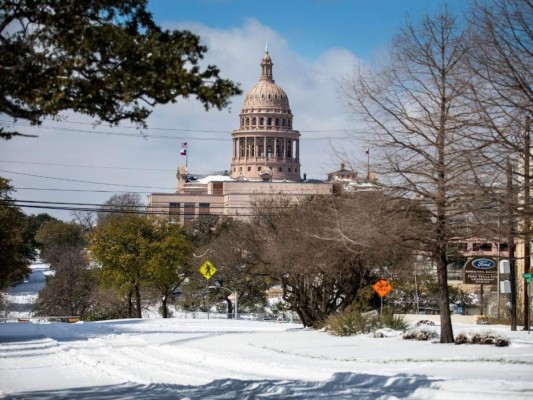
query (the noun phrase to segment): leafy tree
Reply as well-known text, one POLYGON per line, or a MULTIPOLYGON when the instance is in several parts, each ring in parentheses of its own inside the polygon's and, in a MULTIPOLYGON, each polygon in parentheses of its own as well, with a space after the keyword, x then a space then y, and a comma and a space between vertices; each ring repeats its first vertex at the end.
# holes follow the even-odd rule
POLYGON ((62 253, 69 249, 73 249, 78 250, 82 248, 85 242, 81 226, 75 223, 53 220, 44 224, 35 235, 35 239, 41 246, 41 259, 46 262, 51 264, 52 270, 58 261, 62 257, 62 253))
POLYGON ((24 228, 23 234, 25 242, 29 252, 28 257, 31 260, 35 260, 40 249, 41 245, 36 239, 36 235, 42 226, 47 223, 53 221, 58 221, 57 219, 45 213, 43 213, 36 215, 33 214, 25 217, 26 221, 24 228))
POLYGON ((161 219, 153 222, 152 226, 153 232, 152 240, 148 243, 148 258, 146 266, 146 274, 150 284, 158 290, 162 303, 162 314, 163 318, 168 318, 168 313, 167 303, 169 296, 171 296, 187 277, 190 272, 190 258, 192 251, 192 245, 184 234, 181 227, 175 224, 172 224, 165 220, 161 219))
POLYGON ((98 281, 94 270, 90 269, 84 253, 81 248, 71 247, 63 247, 55 258, 53 265, 55 273, 52 277, 48 278, 46 286, 40 292, 34 308, 35 315, 56 316, 78 316, 84 319, 91 307, 93 307, 96 300, 96 290, 98 281))
POLYGON ((115 277, 117 283, 128 285, 134 292, 136 303, 136 318, 142 318, 141 305, 141 286, 146 278, 146 268, 147 256, 146 251, 149 242, 152 238, 151 222, 144 216, 133 214, 125 215, 110 215, 89 234, 89 251, 94 260, 101 264, 103 270, 115 277))
POLYGON ((30 271, 28 259, 30 255, 24 236, 25 217, 18 207, 15 206, 10 194, 13 190, 9 180, 0 177, 0 289, 9 285, 22 280, 30 271))
MULTIPOLYGON (((126 119, 143 126, 154 105, 175 102, 178 97, 194 96, 206 107, 227 107, 229 97, 240 93, 239 88, 230 81, 219 77, 219 69, 212 65, 202 68, 199 64, 208 48, 200 44, 199 37, 186 30, 165 31, 155 24, 151 15, 146 9, 147 0, 40 0, 4 0, 0 9, 0 62, 2 73, 0 111, 16 119, 25 119, 36 125, 46 116, 56 116, 66 109, 89 115, 114 125, 126 119)), ((0 134, 4 139, 20 133, 3 131, 0 134)))
POLYGON ((53 276, 48 278, 46 287, 40 292, 34 310, 38 315, 57 316, 68 316, 73 315, 85 318, 86 314, 95 302, 95 289, 97 282, 95 271, 90 268, 85 253, 85 241, 82 227, 72 222, 54 220, 44 223, 35 236, 35 240, 41 245, 41 259, 50 264, 50 268, 55 272, 53 276))
POLYGON ((141 306, 141 290, 143 286, 151 285, 159 290, 162 300, 164 309, 166 309, 167 299, 186 277, 188 269, 188 260, 193 247, 184 235, 179 227, 158 219, 152 219, 142 215, 134 214, 117 215, 113 214, 104 219, 89 235, 89 248, 91 256, 96 261, 102 265, 102 275, 124 291, 133 290, 136 302, 135 307, 138 319, 142 317, 141 306))

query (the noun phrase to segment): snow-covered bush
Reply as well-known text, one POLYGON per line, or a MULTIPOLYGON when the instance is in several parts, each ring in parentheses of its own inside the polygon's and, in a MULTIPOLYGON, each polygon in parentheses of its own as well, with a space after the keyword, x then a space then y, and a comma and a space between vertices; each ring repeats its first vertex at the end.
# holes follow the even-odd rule
POLYGON ((421 320, 416 323, 416 327, 425 326, 435 326, 435 323, 433 321, 427 320, 421 320))
POLYGON ((455 341, 455 345, 466 344, 477 344, 494 345, 497 347, 504 347, 509 346, 509 339, 493 332, 488 331, 486 332, 478 332, 462 333, 456 336, 455 341))
POLYGON ((438 335, 436 331, 428 329, 422 328, 420 329, 413 329, 409 330, 403 335, 403 339, 406 340, 412 340, 427 341, 438 337, 438 335))

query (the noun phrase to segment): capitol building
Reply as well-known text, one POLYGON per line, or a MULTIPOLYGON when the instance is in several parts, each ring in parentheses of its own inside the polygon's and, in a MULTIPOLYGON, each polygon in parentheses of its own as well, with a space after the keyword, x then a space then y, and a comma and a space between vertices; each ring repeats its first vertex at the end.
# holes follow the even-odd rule
POLYGON ((226 174, 209 176, 199 179, 192 177, 186 166, 179 166, 177 171, 178 185, 175 193, 153 193, 148 196, 148 209, 150 213, 168 215, 171 220, 186 226, 199 215, 213 214, 244 218, 251 217, 253 204, 265 199, 282 198, 291 203, 297 202, 309 195, 324 195, 339 194, 346 190, 364 190, 375 185, 358 180, 355 172, 346 170, 343 163, 338 173, 329 173, 327 181, 308 181, 301 178, 300 151, 301 133, 293 128, 293 116, 287 94, 274 80, 272 60, 267 49, 260 63, 261 71, 259 81, 247 92, 239 118, 239 127, 232 132, 232 154, 230 171, 226 174))

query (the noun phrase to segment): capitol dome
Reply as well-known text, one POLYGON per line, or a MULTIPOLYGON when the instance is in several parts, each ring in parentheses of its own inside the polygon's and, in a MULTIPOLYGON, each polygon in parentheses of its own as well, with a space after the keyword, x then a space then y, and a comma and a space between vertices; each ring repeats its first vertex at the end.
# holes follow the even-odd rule
POLYGON ((232 134, 232 154, 231 177, 235 179, 241 177, 251 180, 277 180, 300 181, 299 143, 300 133, 292 128, 293 116, 289 104, 288 96, 282 88, 276 84, 273 78, 273 64, 267 49, 261 61, 261 75, 259 80, 248 92, 244 98, 244 103, 240 115, 240 125, 232 134))
POLYGON ((268 52, 266 52, 261 62, 262 71, 260 79, 248 92, 244 99, 243 112, 249 108, 266 107, 270 107, 279 108, 284 110, 290 112, 289 102, 288 97, 284 90, 279 86, 275 82, 272 75, 272 68, 273 64, 268 52))

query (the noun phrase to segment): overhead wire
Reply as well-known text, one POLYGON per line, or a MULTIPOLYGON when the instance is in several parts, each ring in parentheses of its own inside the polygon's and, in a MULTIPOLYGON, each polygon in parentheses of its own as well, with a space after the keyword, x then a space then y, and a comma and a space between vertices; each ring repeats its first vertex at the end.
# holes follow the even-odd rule
MULTIPOLYGON (((148 134, 144 131, 156 130, 176 132, 204 133, 227 134, 235 129, 219 130, 197 129, 175 128, 141 128, 124 126, 119 129, 137 129, 139 133, 130 133, 114 131, 90 130, 72 128, 57 126, 33 125, 29 123, 4 121, 0 119, 0 123, 17 126, 24 126, 38 129, 53 130, 80 133, 87 133, 103 135, 132 137, 143 138, 172 139, 203 141, 231 141, 231 137, 226 137, 222 138, 218 137, 176 136, 148 134)), ((339 140, 353 140, 355 134, 360 134, 365 132, 352 129, 338 128, 340 129, 324 129, 320 130, 304 129, 299 130, 300 133, 328 133, 337 132, 349 134, 350 135, 338 136, 314 137, 306 137, 305 140, 328 140, 332 139, 339 140)), ((68 121, 62 121, 63 123, 68 121)))

